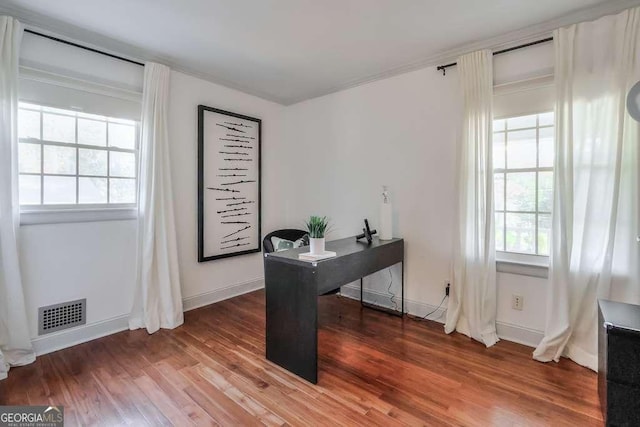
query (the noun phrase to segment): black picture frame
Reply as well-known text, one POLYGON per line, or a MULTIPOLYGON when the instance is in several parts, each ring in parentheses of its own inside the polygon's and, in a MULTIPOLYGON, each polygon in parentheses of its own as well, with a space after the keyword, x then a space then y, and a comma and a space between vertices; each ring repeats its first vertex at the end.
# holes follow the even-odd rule
POLYGON ((198 104, 198 262, 203 262, 259 252, 262 250, 261 229, 261 119, 198 104), (222 221, 220 211, 211 212, 212 207, 230 201, 237 203, 247 203, 247 207, 233 209, 244 209, 237 213, 228 215, 243 215, 232 219, 239 219, 242 224, 235 224, 231 221, 222 221), (214 162, 220 163, 227 160, 230 168, 241 168, 244 176, 239 178, 231 174, 219 173, 215 176, 226 175, 219 180, 232 179, 234 182, 210 182, 215 181, 210 172, 212 168, 221 173, 219 167, 212 166, 214 162), (210 120, 228 119, 214 124, 224 130, 225 137, 246 139, 247 143, 222 140, 219 134, 209 128, 210 120), (227 230, 235 240, 222 246, 223 240, 218 236, 218 232, 226 236, 227 230), (212 143, 216 147, 228 147, 214 150, 218 152, 212 155, 210 148, 212 143), (227 249, 211 250, 212 241, 216 241, 219 248, 227 249), (245 136, 235 133, 248 132, 253 126, 257 127, 245 136), (236 154, 226 154, 227 158, 215 156, 226 156, 219 151, 228 151, 236 154), (243 194, 243 186, 252 188, 243 194), (228 158, 241 155, 243 160, 228 158), (240 230, 248 225, 253 229, 240 230), (250 206, 255 206, 255 212, 251 212, 250 206), (236 197, 234 200, 220 200, 236 197), (257 181, 257 193, 256 186, 252 181, 257 181), (237 184, 240 187, 230 187, 237 184), (247 127, 246 131, 239 130, 247 127))

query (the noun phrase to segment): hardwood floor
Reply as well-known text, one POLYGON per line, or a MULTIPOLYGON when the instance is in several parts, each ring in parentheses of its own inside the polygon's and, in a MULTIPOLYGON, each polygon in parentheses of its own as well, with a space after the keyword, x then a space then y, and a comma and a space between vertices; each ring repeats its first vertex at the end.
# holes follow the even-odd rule
POLYGON ((441 324, 394 317, 360 307, 358 302, 336 296, 321 297, 320 301, 319 362, 319 382, 316 387, 264 359, 264 291, 259 291, 185 313, 185 325, 171 331, 163 330, 150 336, 144 331, 127 331, 40 357, 31 365, 12 369, 7 380, 0 382, 0 404, 65 404, 66 425, 270 425, 480 425, 602 425, 594 373, 567 360, 558 363, 542 364, 531 360, 531 348, 504 341, 489 349, 458 334, 444 335, 441 324))

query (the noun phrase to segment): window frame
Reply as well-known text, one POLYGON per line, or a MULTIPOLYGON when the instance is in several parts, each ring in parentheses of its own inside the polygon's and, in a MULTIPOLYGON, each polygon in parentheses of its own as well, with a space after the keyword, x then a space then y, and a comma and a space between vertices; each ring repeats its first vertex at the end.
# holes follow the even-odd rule
POLYGON ((139 173, 141 124, 139 120, 123 119, 96 114, 94 115, 104 117, 104 120, 97 120, 90 117, 78 117, 76 113, 86 113, 86 112, 62 106, 28 100, 19 99, 19 110, 23 109, 38 112, 40 121, 39 130, 40 139, 29 137, 18 137, 18 148, 23 144, 31 144, 38 145, 40 152, 40 173, 18 171, 18 176, 36 176, 40 178, 40 204, 20 204, 20 225, 120 220, 136 219, 139 203, 139 173), (44 180, 46 176, 75 177, 75 203, 57 204, 44 204, 44 180), (44 151, 47 146, 71 148, 75 149, 75 174, 44 173, 44 151), (74 118, 74 142, 65 142, 44 140, 43 113, 47 113, 74 118), (107 203, 79 203, 79 190, 80 178, 91 178, 94 177, 107 179, 107 203), (136 146, 132 149, 108 146, 109 123, 119 123, 114 120, 132 121, 135 131, 134 142, 136 146), (107 173, 103 176, 81 174, 79 158, 81 149, 105 151, 107 155, 107 173), (105 123, 105 146, 78 143, 78 119, 94 120, 105 123), (134 181, 135 193, 135 201, 131 203, 109 203, 110 183, 111 178, 116 179, 126 179, 134 181), (135 177, 110 176, 110 157, 112 152, 130 153, 134 155, 135 169, 135 177), (51 112, 23 107, 23 103, 43 108, 52 108, 64 111, 51 112), (63 114, 66 110, 71 114, 63 114))
POLYGON ((503 222, 504 250, 495 250, 499 271, 509 273, 522 274, 537 277, 547 277, 547 271, 549 263, 549 255, 542 255, 538 253, 538 246, 539 214, 548 215, 552 219, 552 212, 539 211, 539 186, 539 172, 550 172, 555 173, 553 166, 547 167, 539 167, 540 155, 539 149, 540 143, 540 129, 556 127, 554 109, 541 108, 525 113, 506 114, 492 117, 492 149, 493 149, 493 136, 501 131, 504 135, 504 168, 493 168, 493 180, 497 173, 502 173, 504 181, 503 202, 503 210, 496 210, 494 201, 494 214, 503 213, 503 222), (506 219, 507 213, 535 214, 535 254, 511 251, 506 251, 506 219), (525 173, 528 172, 535 172, 535 211, 513 211, 507 209, 507 202, 506 179, 508 173, 525 173), (508 132, 526 131, 524 130, 536 130, 536 168, 507 168, 507 161, 508 132), (510 131, 507 128, 507 119, 526 116, 528 115, 536 115, 536 127, 531 127, 514 129, 510 131), (554 113, 554 121, 553 125, 540 126, 539 114, 554 113), (505 124, 503 129, 495 131, 493 123, 498 120, 504 120, 505 124), (517 266, 530 267, 532 271, 523 271, 517 266))

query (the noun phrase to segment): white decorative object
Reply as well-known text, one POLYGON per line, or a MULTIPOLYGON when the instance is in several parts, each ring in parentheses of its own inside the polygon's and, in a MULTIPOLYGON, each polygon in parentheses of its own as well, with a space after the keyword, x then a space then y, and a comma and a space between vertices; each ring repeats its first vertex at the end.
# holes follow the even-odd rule
POLYGON ((640 81, 638 81, 630 90, 627 97, 627 109, 632 118, 633 118, 637 121, 640 121, 640 81))
POLYGON ((309 252, 299 254, 298 257, 300 260, 309 261, 317 261, 325 259, 334 257, 336 256, 336 252, 330 251, 325 251, 321 253, 316 255, 309 252))
POLYGON ((387 186, 383 186, 383 190, 382 194, 383 198, 380 208, 380 213, 379 236, 380 240, 389 240, 393 238, 392 231, 392 205, 390 201, 389 194, 387 186))
POLYGON ((310 238, 310 254, 313 255, 319 255, 324 253, 325 251, 325 239, 324 237, 322 238, 310 238))

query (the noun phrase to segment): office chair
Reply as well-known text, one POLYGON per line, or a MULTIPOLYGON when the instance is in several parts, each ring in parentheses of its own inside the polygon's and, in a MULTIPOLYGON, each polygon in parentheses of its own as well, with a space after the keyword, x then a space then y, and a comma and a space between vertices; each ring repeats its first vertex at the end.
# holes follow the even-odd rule
POLYGON ((292 229, 283 229, 274 231, 266 235, 263 240, 263 247, 265 253, 271 253, 275 250, 271 241, 271 237, 275 237, 292 241, 295 241, 303 237, 303 236, 308 233, 302 230, 292 229))

